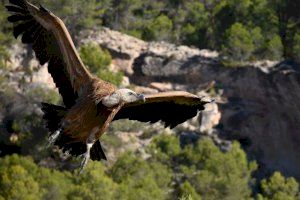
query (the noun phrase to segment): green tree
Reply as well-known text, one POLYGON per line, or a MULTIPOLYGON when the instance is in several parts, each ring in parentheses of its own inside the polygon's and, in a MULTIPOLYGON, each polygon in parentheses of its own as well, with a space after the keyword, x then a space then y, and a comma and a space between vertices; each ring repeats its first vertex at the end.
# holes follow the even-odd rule
POLYGON ((172 166, 173 160, 174 159, 180 154, 181 150, 180 144, 178 139, 177 137, 169 136, 166 134, 161 134, 160 136, 156 137, 153 138, 152 142, 148 148, 149 153, 154 156, 152 158, 158 161, 159 162, 172 166))
POLYGON ((175 175, 178 184, 175 188, 174 195, 178 197, 179 196, 190 195, 197 199, 199 195, 203 199, 249 199, 251 196, 251 190, 249 186, 253 182, 251 175, 256 168, 256 164, 253 162, 248 162, 246 155, 237 143, 233 144, 230 151, 224 153, 209 139, 205 139, 199 140, 195 145, 188 145, 183 148, 180 147, 179 139, 175 136, 170 136, 162 134, 154 138, 148 150, 148 152, 152 155, 151 160, 163 163, 169 166, 175 175))
POLYGON ((278 60, 282 59, 283 55, 283 45, 281 39, 278 35, 274 35, 266 44, 265 57, 266 58, 273 60, 278 60))
MULTIPOLYGON (((206 31, 206 35, 204 39, 208 41, 207 46, 207 48, 212 49, 218 49, 220 42, 220 32, 220 27, 222 27, 226 24, 220 23, 218 19, 220 19, 220 14, 227 5, 229 1, 223 0, 208 0, 203 2, 208 17, 206 18, 209 19, 205 22, 209 25, 208 26, 206 31)), ((227 20, 226 25, 228 22, 227 20)), ((230 21, 229 24, 231 23, 230 21)), ((222 28, 225 29, 227 28, 222 28)))
POLYGON ((139 10, 143 5, 141 0, 112 0, 111 3, 112 7, 111 12, 106 15, 109 17, 110 24, 108 25, 114 29, 126 32, 137 27, 139 27, 138 21, 135 15, 139 13, 139 10))
POLYGON ((15 155, 11 157, 2 158, 0 164, 0 194, 3 198, 8 199, 15 199, 19 200, 26 199, 40 199, 42 195, 39 191, 40 189, 38 182, 32 177, 32 174, 35 174, 38 170, 36 165, 31 161, 25 158, 20 158, 19 156, 15 155))
POLYGON ((84 1, 78 0, 38 0, 38 2, 50 9, 52 11, 64 21, 75 41, 76 42, 77 37, 81 30, 82 30, 102 25, 104 18, 105 14, 111 6, 111 0, 100 0, 102 1, 94 0, 88 0, 84 1))
POLYGON ((300 198, 299 184, 297 182, 294 178, 286 178, 282 176, 280 172, 276 172, 268 179, 263 179, 261 182, 261 194, 258 194, 258 199, 261 200, 284 200, 282 199, 289 200, 299 200, 300 198))
POLYGON ((90 162, 86 169, 85 169, 84 173, 79 176, 73 175, 71 177, 72 182, 73 180, 74 187, 69 191, 67 195, 68 199, 84 199, 88 200, 88 199, 92 200, 96 199, 103 200, 111 199, 115 199, 115 194, 118 187, 118 186, 106 173, 106 168, 99 162, 90 162))
POLYGON ((201 200, 201 196, 197 193, 194 187, 187 181, 183 182, 179 187, 178 192, 178 196, 179 196, 183 199, 187 197, 190 197, 186 199, 190 199, 201 200))
POLYGON ((8 61, 10 57, 8 50, 8 49, 11 45, 13 40, 11 33, 11 28, 7 22, 8 13, 5 11, 4 4, 2 3, 0 3, 0 23, 2 24, 0 28, 0 71, 1 69, 6 67, 6 61, 8 61))
POLYGON ((255 163, 248 163, 246 155, 240 148, 240 146, 236 143, 233 144, 230 151, 226 153, 221 152, 209 139, 205 139, 198 142, 194 148, 189 147, 185 148, 181 156, 181 158, 188 160, 189 166, 182 166, 183 172, 191 184, 200 195, 201 195, 202 199, 249 199, 251 195, 251 191, 249 186, 252 182, 251 174, 256 168, 255 163))
POLYGON ((278 34, 281 38, 281 39, 283 46, 283 56, 286 58, 292 57, 293 42, 294 36, 296 32, 300 27, 300 23, 299 22, 300 18, 300 14, 299 9, 300 9, 300 5, 298 1, 288 0, 274 0, 276 1, 269 0, 268 2, 270 7, 275 11, 276 17, 277 19, 275 24, 274 25, 278 27, 278 34))
POLYGON ((182 41, 184 44, 191 45, 202 48, 206 47, 208 45, 207 40, 203 39, 206 37, 206 30, 208 26, 207 22, 208 18, 204 5, 200 2, 188 2, 186 6, 188 10, 186 14, 186 17, 184 23, 182 24, 181 31, 181 35, 182 41))
POLYGON ((120 72, 114 73, 109 70, 109 64, 110 66, 112 60, 111 56, 108 51, 104 50, 101 49, 99 45, 93 43, 89 43, 80 47, 79 52, 82 59, 84 63, 91 71, 93 73, 103 80, 108 81, 114 84, 119 85, 120 85, 123 79, 123 73, 120 72))
POLYGON ((254 50, 254 45, 251 36, 249 32, 243 25, 239 23, 234 23, 226 32, 226 38, 225 43, 222 49, 223 55, 227 56, 230 59, 239 61, 243 61, 248 59, 251 55, 254 50))
POLYGON ((273 34, 279 31, 276 25, 277 21, 276 13, 269 4, 269 0, 252 0, 252 4, 249 8, 249 16, 245 19, 248 20, 247 25, 250 27, 260 27, 263 36, 266 37, 270 34, 273 34))
POLYGON ((262 31, 260 27, 255 27, 255 28, 251 30, 251 35, 255 49, 253 53, 254 56, 258 58, 260 58, 263 56, 261 55, 264 50, 263 48, 264 46, 265 40, 262 34, 262 31))
POLYGON ((293 57, 296 61, 300 62, 300 33, 297 33, 295 36, 294 40, 293 53, 293 57))
POLYGON ((118 195, 118 199, 138 200, 139 199, 166 199, 168 196, 168 190, 170 190, 170 186, 171 180, 172 175, 167 167, 159 163, 153 162, 148 162, 139 157, 133 155, 129 153, 126 153, 119 157, 117 161, 111 169, 110 173, 114 181, 120 184, 118 195))
POLYGON ((14 155, 12 156, 8 156, 0 159, 0 198, 9 199, 53 199, 91 199, 89 200, 98 199, 115 199, 115 191, 117 188, 117 184, 113 182, 111 178, 106 175, 104 166, 98 162, 90 162, 86 170, 82 175, 72 174, 68 172, 62 172, 41 167, 38 167, 31 158, 14 155))
POLYGON ((228 7, 231 11, 228 12, 234 14, 234 20, 237 22, 241 22, 245 23, 246 22, 245 18, 246 20, 249 11, 252 4, 252 0, 231 0, 226 2, 228 2, 228 7))
POLYGON ((148 41, 153 40, 166 40, 169 36, 171 34, 172 26, 173 26, 172 22, 168 17, 168 16, 162 14, 149 23, 145 28, 145 29, 142 34, 142 38, 148 40, 148 41))

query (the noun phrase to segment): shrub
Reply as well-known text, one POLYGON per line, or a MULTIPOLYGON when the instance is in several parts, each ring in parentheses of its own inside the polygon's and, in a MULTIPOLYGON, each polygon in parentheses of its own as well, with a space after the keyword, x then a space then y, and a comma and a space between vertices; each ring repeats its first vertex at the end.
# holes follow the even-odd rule
POLYGON ((87 43, 80 47, 79 51, 80 53, 80 55, 85 65, 87 65, 89 69, 92 73, 96 73, 100 70, 107 69, 110 64, 112 59, 108 51, 104 50, 101 49, 99 45, 92 43, 87 43))
POLYGON ((256 27, 251 30, 251 35, 255 49, 253 53, 255 58, 262 58, 263 56, 262 54, 265 40, 262 34, 262 31, 260 27, 256 27))
POLYGON ((119 72, 115 73, 110 71, 109 69, 109 65, 110 65, 112 60, 111 56, 108 51, 104 50, 101 49, 99 45, 92 43, 88 43, 84 45, 79 48, 80 55, 84 63, 89 69, 91 72, 100 78, 106 81, 110 82, 119 86, 121 83, 123 79, 123 73, 119 72))
POLYGON ((148 162, 139 157, 137 157, 130 153, 126 153, 119 157, 117 161, 111 169, 110 173, 113 180, 120 184, 119 193, 118 195, 120 199, 136 200, 141 199, 149 200, 156 199, 164 199, 168 196, 168 192, 170 186, 171 180, 172 175, 170 171, 166 166, 159 163, 153 162, 148 162))
POLYGON ((184 200, 201 200, 201 199, 200 195, 196 192, 195 188, 187 181, 186 181, 180 185, 178 191, 178 196, 182 197, 179 199, 184 200))
POLYGON ((258 198, 256 199, 263 200, 289 200, 300 199, 300 196, 299 185, 295 179, 293 178, 286 178, 282 176, 280 172, 276 172, 268 179, 263 179, 261 182, 261 194, 258 194, 258 198))
POLYGON ((194 145, 188 145, 184 147, 180 147, 179 139, 176 136, 160 135, 153 139, 149 152, 151 153, 152 157, 151 159, 156 160, 169 166, 175 174, 180 174, 183 179, 183 183, 176 187, 175 194, 177 196, 189 195, 196 199, 200 196, 203 199, 247 199, 251 197, 251 190, 249 186, 252 182, 251 174, 256 168, 256 164, 253 162, 248 162, 245 152, 240 147, 238 143, 233 143, 230 151, 224 153, 209 139, 207 138, 200 140, 194 145))
POLYGON ((235 23, 226 31, 225 36, 225 43, 222 48, 222 52, 224 56, 227 56, 229 60, 230 59, 239 61, 243 61, 248 59, 251 55, 255 48, 250 34, 248 30, 241 24, 239 23, 235 23))
POLYGON ((281 39, 278 35, 275 35, 267 42, 266 47, 265 54, 265 58, 267 58, 273 60, 278 60, 282 59, 283 55, 283 45, 281 39))
POLYGON ((164 40, 169 37, 169 35, 171 32, 173 25, 172 21, 168 18, 168 16, 162 14, 146 25, 146 26, 142 35, 142 38, 148 41, 151 40, 164 40))

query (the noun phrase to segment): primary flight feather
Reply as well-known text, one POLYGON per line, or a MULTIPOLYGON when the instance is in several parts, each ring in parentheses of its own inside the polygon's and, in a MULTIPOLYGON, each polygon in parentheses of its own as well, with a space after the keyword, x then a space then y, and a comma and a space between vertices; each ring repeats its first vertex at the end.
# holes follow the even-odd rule
POLYGON ((79 56, 69 33, 63 21, 42 6, 38 8, 25 0, 9 0, 10 5, 6 6, 7 10, 12 13, 7 20, 13 24, 13 33, 15 37, 21 36, 22 42, 31 45, 41 65, 48 63, 48 70, 52 77, 63 99, 64 106, 60 106, 42 103, 43 117, 51 134, 50 141, 54 144, 59 146, 63 151, 67 151, 72 155, 76 156, 84 154, 84 158, 81 167, 83 170, 89 159, 96 160, 107 159, 99 141, 100 136, 106 131, 111 121, 115 120, 128 118, 128 119, 154 123, 160 121, 164 122, 165 126, 172 128, 181 123, 197 115, 198 111, 204 109, 203 105, 208 102, 203 101, 197 96, 187 92, 179 91, 167 92, 148 95, 138 94, 131 90, 127 89, 119 89, 111 83, 102 80, 94 76, 87 70, 79 56))

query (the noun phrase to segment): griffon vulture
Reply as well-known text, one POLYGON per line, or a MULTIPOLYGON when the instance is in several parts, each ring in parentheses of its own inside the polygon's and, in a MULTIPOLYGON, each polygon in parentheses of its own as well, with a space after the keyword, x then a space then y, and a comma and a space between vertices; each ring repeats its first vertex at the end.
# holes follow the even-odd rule
POLYGON ((64 152, 68 151, 72 156, 85 155, 81 165, 81 170, 86 165, 89 159, 96 160, 106 159, 99 140, 100 136, 105 132, 112 120, 126 119, 137 120, 143 122, 149 122, 153 123, 159 121, 164 122, 165 126, 172 128, 181 123, 195 116, 199 110, 203 110, 205 102, 195 95, 181 91, 167 92, 148 95, 138 94, 131 90, 127 89, 119 89, 111 83, 102 80, 94 76, 87 70, 78 54, 68 31, 63 21, 48 10, 41 6, 39 8, 24 0, 9 0, 10 4, 6 6, 7 10, 12 13, 7 20, 13 24, 13 34, 15 38, 21 35, 22 42, 31 45, 41 65, 48 63, 48 70, 52 77, 63 99, 64 106, 60 106, 42 103, 43 117, 51 134, 49 139, 54 145, 58 145, 64 152))

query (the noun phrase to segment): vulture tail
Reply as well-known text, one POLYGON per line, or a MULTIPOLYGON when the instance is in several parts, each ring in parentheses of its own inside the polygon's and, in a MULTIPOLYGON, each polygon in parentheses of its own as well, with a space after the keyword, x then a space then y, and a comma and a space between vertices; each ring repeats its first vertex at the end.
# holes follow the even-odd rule
POLYGON ((93 145, 91 149, 90 155, 92 160, 96 160, 100 161, 101 159, 106 160, 107 160, 106 156, 101 145, 100 141, 98 139, 93 145))
MULTIPOLYGON (((61 122, 67 111, 67 109, 61 106, 54 105, 46 103, 41 103, 42 107, 41 108, 44 113, 43 119, 46 121, 46 126, 51 133, 50 138, 52 137, 56 139, 55 140, 52 144, 59 146, 59 147, 63 152, 67 152, 71 154, 71 155, 78 156, 84 154, 86 151, 86 144, 81 142, 77 142, 72 139, 69 135, 65 134, 63 134, 63 130, 62 125, 61 127, 61 122), (59 136, 56 136, 56 134, 62 132, 59 136)), ((102 159, 107 160, 106 156, 99 140, 97 140, 93 145, 91 149, 90 155, 92 160, 98 160, 100 161, 102 159)), ((48 142, 52 143, 51 141, 48 142)))

